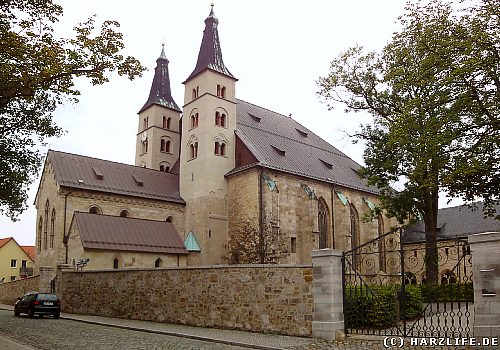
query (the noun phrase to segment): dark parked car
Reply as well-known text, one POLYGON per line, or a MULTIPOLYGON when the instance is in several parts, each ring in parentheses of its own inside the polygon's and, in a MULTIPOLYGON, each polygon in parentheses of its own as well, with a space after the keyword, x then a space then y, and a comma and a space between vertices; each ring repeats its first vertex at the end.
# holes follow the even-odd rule
POLYGON ((60 300, 56 294, 33 292, 28 292, 17 300, 14 307, 14 315, 18 316, 22 313, 26 313, 30 317, 34 317, 35 314, 40 315, 53 315, 54 318, 59 318, 60 314, 61 306, 60 300))

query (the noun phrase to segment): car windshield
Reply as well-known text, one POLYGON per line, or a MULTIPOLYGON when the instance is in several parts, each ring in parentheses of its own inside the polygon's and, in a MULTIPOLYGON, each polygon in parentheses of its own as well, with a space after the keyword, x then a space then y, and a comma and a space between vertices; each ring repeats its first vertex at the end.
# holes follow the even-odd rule
POLYGON ((59 300, 58 299, 57 295, 53 294, 41 294, 43 293, 39 294, 38 295, 37 299, 40 300, 55 301, 59 300))

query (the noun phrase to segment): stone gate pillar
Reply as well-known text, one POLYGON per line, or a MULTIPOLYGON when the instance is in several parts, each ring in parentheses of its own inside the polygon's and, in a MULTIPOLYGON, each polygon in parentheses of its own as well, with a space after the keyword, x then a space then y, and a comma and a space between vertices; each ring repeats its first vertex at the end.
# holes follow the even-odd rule
POLYGON ((51 289, 51 281, 53 280, 56 275, 56 272, 53 266, 42 266, 39 268, 40 278, 40 284, 39 291, 43 293, 50 293, 51 289))
POLYGON ((325 249, 312 252, 313 274, 313 294, 314 302, 312 328, 312 337, 330 340, 344 338, 343 292, 342 277, 342 251, 336 250, 325 249))
MULTIPOLYGON (((468 238, 471 249, 473 274, 474 296, 474 337, 481 339, 483 337, 491 339, 493 338, 500 339, 500 260, 499 256, 500 252, 500 232, 488 232, 471 235, 468 238)), ((493 349, 492 345, 475 348, 493 349)))

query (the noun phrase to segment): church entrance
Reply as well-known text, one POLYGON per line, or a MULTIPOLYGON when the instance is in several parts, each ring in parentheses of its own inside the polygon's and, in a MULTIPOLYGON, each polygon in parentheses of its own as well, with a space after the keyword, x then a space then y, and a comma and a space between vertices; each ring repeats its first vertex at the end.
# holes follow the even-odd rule
POLYGON ((343 292, 345 331, 349 334, 366 334, 417 337, 471 337, 473 333, 473 322, 474 316, 471 253, 467 240, 454 239, 438 242, 438 283, 434 284, 427 283, 425 260, 425 241, 417 242, 402 242, 402 229, 398 228, 343 253, 343 292))

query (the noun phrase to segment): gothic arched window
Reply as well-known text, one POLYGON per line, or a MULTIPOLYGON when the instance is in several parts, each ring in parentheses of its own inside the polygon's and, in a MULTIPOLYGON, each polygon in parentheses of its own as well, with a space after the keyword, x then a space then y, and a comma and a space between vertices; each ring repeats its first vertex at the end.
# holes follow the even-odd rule
POLYGON ((118 269, 119 265, 119 262, 117 258, 116 257, 113 261, 113 267, 114 269, 118 269))
MULTIPOLYGON (((357 211, 353 204, 350 204, 350 225, 351 247, 352 250, 360 245, 359 220, 358 212, 357 211)), ((359 269, 360 258, 357 253, 353 253, 353 259, 352 263, 354 269, 359 269)))
POLYGON ((328 228, 329 218, 328 207, 324 199, 320 198, 318 202, 318 215, 319 237, 319 249, 323 249, 328 248, 328 228))
POLYGON ((38 250, 40 251, 42 246, 42 242, 43 224, 43 219, 41 215, 39 219, 38 230, 38 241, 37 239, 38 250))
POLYGON ((162 263, 162 259, 161 258, 157 258, 159 259, 156 259, 155 264, 155 268, 157 268, 161 267, 162 263))
POLYGON ((56 212, 54 208, 52 211, 51 219, 50 232, 50 236, 49 247, 52 248, 54 247, 55 226, 55 222, 56 212))
MULTIPOLYGON (((386 263, 385 242, 385 237, 383 238, 379 238, 379 269, 382 271, 386 272, 386 263)), ((384 227, 383 218, 381 214, 378 217, 378 236, 380 237, 384 235, 384 227)))
POLYGON ((44 249, 47 249, 48 247, 48 231, 49 215, 50 203, 48 199, 47 199, 45 208, 44 227, 44 234, 43 243, 44 249))

